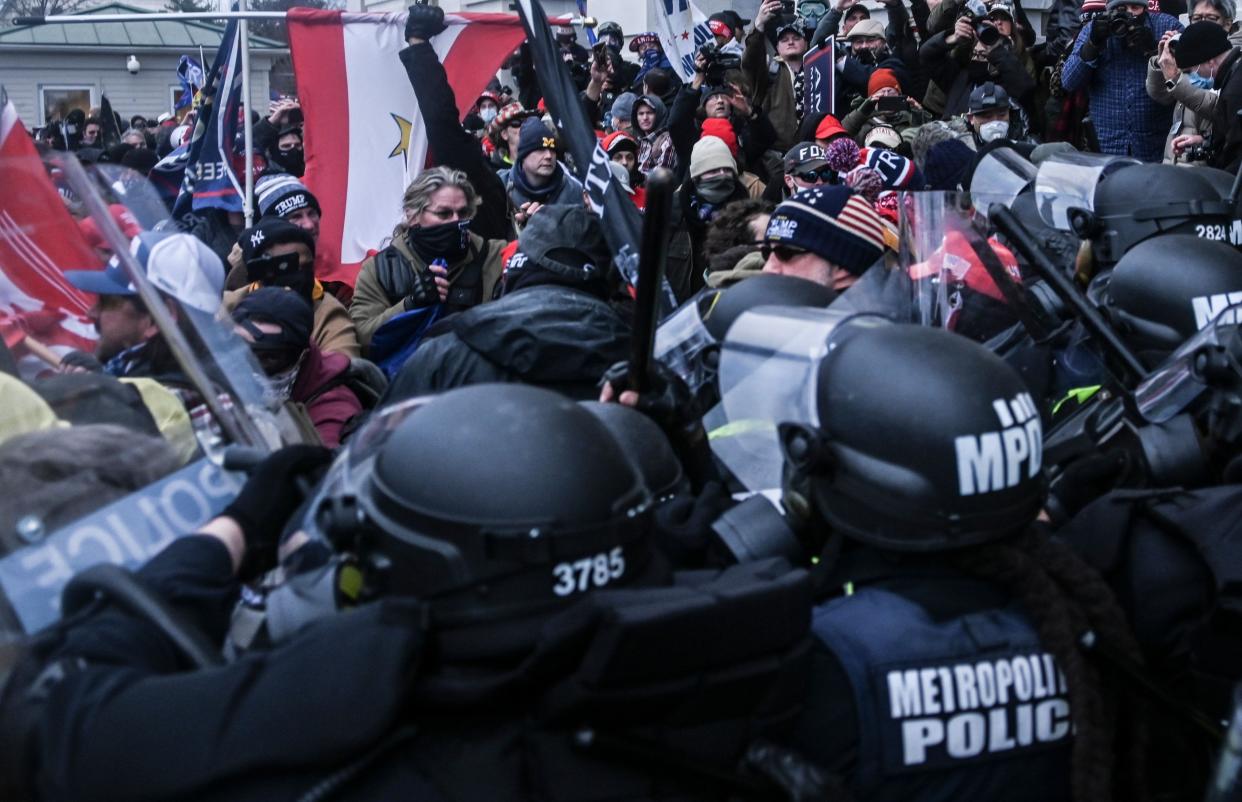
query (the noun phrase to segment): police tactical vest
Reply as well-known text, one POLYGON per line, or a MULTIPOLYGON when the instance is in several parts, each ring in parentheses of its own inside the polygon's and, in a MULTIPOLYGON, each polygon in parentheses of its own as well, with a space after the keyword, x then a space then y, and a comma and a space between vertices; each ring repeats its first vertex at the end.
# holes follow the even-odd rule
POLYGON ((857 769, 850 783, 859 797, 868 800, 1067 799, 1071 718, 1065 681, 1052 656, 1041 646, 1034 628, 1016 604, 938 621, 922 606, 896 593, 868 586, 853 595, 836 598, 816 608, 811 629, 839 661, 849 679, 857 713, 859 735, 857 769))

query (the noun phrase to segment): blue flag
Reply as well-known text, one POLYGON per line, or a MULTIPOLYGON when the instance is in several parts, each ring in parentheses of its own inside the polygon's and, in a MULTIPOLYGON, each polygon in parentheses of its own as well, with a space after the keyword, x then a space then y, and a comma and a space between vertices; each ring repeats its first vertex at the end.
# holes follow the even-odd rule
POLYGON ((239 134, 242 130, 240 40, 238 20, 232 19, 226 26, 222 42, 202 90, 202 97, 189 147, 184 177, 179 195, 173 209, 174 217, 181 218, 192 211, 210 208, 239 212, 243 211, 244 191, 237 176, 244 171, 244 151, 239 153, 239 134))
POLYGON ((177 68, 178 78, 184 91, 176 104, 176 111, 185 108, 192 103, 195 91, 202 88, 207 80, 201 65, 189 56, 182 55, 177 68))

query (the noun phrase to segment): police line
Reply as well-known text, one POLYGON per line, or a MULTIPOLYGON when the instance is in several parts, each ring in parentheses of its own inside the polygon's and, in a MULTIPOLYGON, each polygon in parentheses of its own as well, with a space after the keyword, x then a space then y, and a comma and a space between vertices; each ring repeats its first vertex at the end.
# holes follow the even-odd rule
POLYGON ((192 532, 223 509, 242 487, 242 477, 225 471, 207 459, 200 459, 166 478, 105 507, 36 543, 0 560, 0 586, 26 632, 34 632, 54 622, 59 615, 60 592, 71 577, 86 568, 105 561, 131 568, 139 567, 175 539, 192 532))

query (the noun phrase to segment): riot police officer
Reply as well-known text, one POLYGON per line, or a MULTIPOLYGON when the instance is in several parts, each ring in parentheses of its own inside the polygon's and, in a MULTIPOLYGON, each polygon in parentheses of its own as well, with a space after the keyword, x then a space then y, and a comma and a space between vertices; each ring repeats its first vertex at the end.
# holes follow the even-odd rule
POLYGON ((811 757, 846 776, 857 799, 1123 799, 1134 751, 1124 737, 1139 732, 1136 708, 1119 697, 1079 644, 1102 643, 1131 656, 1137 648, 1106 586, 1073 554, 1032 528, 1043 501, 1040 414, 1017 373, 979 345, 941 330, 861 321, 839 326, 830 336, 817 375, 818 425, 782 424, 781 441, 786 462, 785 507, 825 544, 821 563, 822 597, 812 623, 820 647, 814 684, 799 742, 811 757))
POLYGON ((787 752, 772 745, 750 751, 756 736, 774 735, 794 719, 804 686, 810 609, 809 578, 778 560, 680 577, 675 585, 652 547, 647 526, 651 492, 619 444, 592 413, 550 391, 521 386, 481 385, 450 392, 357 436, 376 445, 371 453, 342 455, 311 506, 350 570, 353 599, 380 598, 310 624, 273 648, 219 667, 204 644, 219 643, 244 551, 273 551, 277 533, 298 502, 297 483, 323 462, 322 450, 283 450, 261 464, 236 500, 198 535, 178 539, 137 577, 156 606, 88 601, 36 648, 7 697, 6 728, 3 752, 44 799, 601 799, 713 798, 776 788, 762 779, 764 766, 788 766, 787 752), (737 774, 742 761, 757 768, 752 775, 737 774))

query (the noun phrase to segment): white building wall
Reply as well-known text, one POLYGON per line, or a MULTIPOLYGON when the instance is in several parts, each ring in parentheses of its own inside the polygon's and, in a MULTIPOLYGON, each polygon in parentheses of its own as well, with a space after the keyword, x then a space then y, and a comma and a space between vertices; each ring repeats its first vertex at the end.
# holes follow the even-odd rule
MULTIPOLYGON (((130 75, 125 66, 129 52, 96 53, 68 51, 32 51, 6 48, 0 50, 0 78, 26 127, 31 128, 44 124, 44 115, 40 105, 40 87, 62 86, 89 87, 92 91, 92 104, 97 106, 105 93, 114 110, 126 119, 135 114, 153 117, 170 110, 170 88, 180 86, 175 72, 180 54, 136 51, 141 67, 137 75, 130 75)), ((263 113, 268 107, 271 56, 252 53, 251 94, 255 109, 263 113)))

